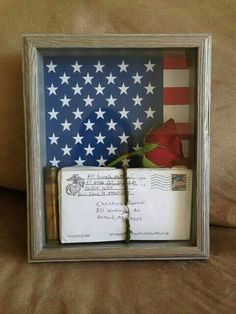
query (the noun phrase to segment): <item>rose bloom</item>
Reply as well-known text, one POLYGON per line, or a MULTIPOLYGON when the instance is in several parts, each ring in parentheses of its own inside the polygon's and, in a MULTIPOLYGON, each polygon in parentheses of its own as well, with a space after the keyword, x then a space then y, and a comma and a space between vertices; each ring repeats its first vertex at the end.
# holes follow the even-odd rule
POLYGON ((151 151, 144 153, 144 167, 172 167, 175 165, 183 158, 182 145, 180 138, 177 133, 176 123, 175 123, 174 119, 170 119, 160 126, 161 127, 151 129, 149 133, 147 134, 145 139, 145 143, 158 144, 158 146, 151 151))

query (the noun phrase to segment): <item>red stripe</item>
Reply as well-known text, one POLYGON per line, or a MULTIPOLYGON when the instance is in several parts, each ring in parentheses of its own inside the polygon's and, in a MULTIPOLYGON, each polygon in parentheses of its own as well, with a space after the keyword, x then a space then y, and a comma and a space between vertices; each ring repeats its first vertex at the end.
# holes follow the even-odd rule
POLYGON ((165 87, 164 90, 163 101, 164 105, 179 105, 190 104, 190 87, 165 87))
POLYGON ((176 123, 177 130, 177 134, 179 135, 181 139, 189 139, 193 132, 191 130, 191 124, 189 123, 176 123))
POLYGON ((166 69, 185 69, 189 68, 189 62, 186 56, 164 56, 163 65, 165 70, 166 69))

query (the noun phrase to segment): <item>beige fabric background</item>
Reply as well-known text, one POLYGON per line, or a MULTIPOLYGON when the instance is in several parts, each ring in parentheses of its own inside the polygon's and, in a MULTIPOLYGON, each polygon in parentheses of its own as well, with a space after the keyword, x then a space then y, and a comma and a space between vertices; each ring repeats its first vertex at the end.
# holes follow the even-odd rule
POLYGON ((11 188, 20 189, 25 189, 24 125, 23 116, 21 57, 21 34, 26 33, 58 33, 71 34, 94 33, 155 33, 196 32, 211 32, 213 36, 212 100, 211 121, 211 202, 211 222, 217 224, 236 225, 236 131, 235 87, 236 63, 236 42, 235 38, 236 20, 236 2, 227 0, 191 1, 170 0, 160 1, 148 0, 74 1, 66 1, 0 0, 0 7, 1 16, 0 23, 0 154, 0 185, 11 188))
POLYGON ((211 227, 211 256, 209 260, 203 261, 142 261, 61 263, 33 264, 27 264, 26 239, 26 206, 24 193, 0 190, 0 314, 7 314, 235 314, 236 304, 236 228, 211 227), (15 220, 19 223, 11 223, 15 220))

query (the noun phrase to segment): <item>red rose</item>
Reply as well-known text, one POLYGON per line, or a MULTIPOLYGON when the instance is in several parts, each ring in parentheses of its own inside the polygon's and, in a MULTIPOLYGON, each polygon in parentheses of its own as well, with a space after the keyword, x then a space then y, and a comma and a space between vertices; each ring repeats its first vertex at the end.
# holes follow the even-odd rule
POLYGON ((145 167, 171 167, 175 165, 179 160, 183 158, 182 145, 180 138, 177 134, 177 130, 175 122, 173 119, 170 119, 161 126, 157 128, 153 128, 146 136, 145 140, 145 144, 157 144, 157 147, 150 151, 144 153, 143 163, 145 167))
POLYGON ((159 127, 154 128, 147 133, 144 142, 144 147, 132 152, 127 153, 117 158, 113 161, 108 164, 108 166, 114 166, 126 158, 137 156, 143 157, 143 167, 172 167, 178 163, 183 157, 181 140, 177 134, 177 130, 175 122, 173 119, 169 119, 169 120, 159 127))

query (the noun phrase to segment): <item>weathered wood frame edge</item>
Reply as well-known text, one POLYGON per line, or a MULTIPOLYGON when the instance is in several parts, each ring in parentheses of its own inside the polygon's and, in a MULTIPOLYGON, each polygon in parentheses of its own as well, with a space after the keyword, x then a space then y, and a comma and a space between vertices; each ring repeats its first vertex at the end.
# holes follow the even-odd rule
POLYGON ((207 259, 209 255, 209 182, 210 160, 209 156, 210 142, 209 132, 210 122, 210 92, 211 70, 211 34, 176 34, 144 35, 119 35, 115 34, 93 35, 32 35, 23 35, 23 78, 25 119, 26 157, 27 187, 28 258, 30 262, 61 261, 113 260, 188 259, 207 259), (79 48, 93 48, 198 48, 198 75, 197 98, 198 105, 197 120, 197 232, 196 247, 181 245, 176 247, 162 246, 155 248, 146 245, 142 248, 134 246, 130 247, 112 247, 108 250, 106 246, 97 248, 55 247, 44 248, 40 229, 42 216, 40 210, 43 206, 43 201, 40 197, 41 180, 39 167, 40 163, 39 145, 40 141, 39 127, 39 117, 37 113, 38 101, 37 96, 38 92, 37 73, 37 57, 38 49, 51 48, 79 48))

